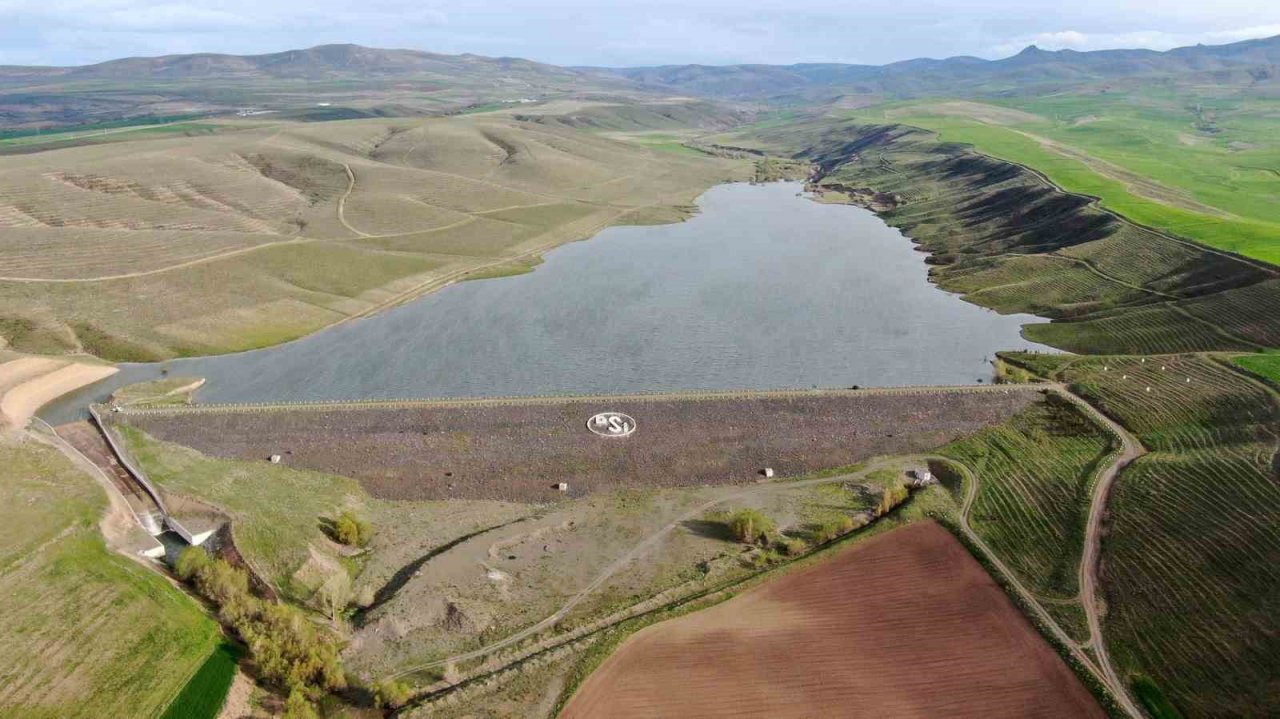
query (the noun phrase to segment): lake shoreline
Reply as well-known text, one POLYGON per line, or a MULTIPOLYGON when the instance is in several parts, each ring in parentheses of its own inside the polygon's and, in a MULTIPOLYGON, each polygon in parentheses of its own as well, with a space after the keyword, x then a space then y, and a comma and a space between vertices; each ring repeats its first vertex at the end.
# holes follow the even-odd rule
POLYGON ((264 349, 143 364, 123 363, 117 376, 46 406, 40 413, 50 420, 67 419, 120 386, 172 373, 209 378, 198 399, 215 403, 320 401, 704 391, 905 386, 978 383, 992 378, 988 364, 996 349, 1048 349, 1022 339, 1021 324, 1037 317, 1000 315, 934 285, 918 245, 865 208, 814 202, 798 181, 762 184, 726 183, 712 187, 697 199, 701 211, 682 223, 610 227, 585 240, 554 247, 534 272, 449 285, 356 322, 339 322, 305 337, 264 349), (605 307, 602 297, 620 297, 617 307, 605 307))

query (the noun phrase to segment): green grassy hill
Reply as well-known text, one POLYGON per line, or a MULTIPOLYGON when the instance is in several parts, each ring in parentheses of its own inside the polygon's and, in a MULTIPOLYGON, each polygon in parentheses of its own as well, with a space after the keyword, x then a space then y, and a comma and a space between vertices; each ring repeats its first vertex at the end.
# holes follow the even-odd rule
POLYGON ((107 549, 97 524, 107 505, 103 490, 56 450, 17 435, 0 435, 0 593, 5 599, 0 628, 0 718, 48 719, 158 716, 221 641, 220 630, 197 604, 149 568, 107 549))
POLYGON ((1052 395, 1012 420, 941 448, 940 453, 958 459, 980 476, 980 485, 971 512, 971 525, 1038 595, 1051 600, 1069 600, 1078 593, 1077 581, 1085 518, 1093 474, 1117 448, 1115 439, 1066 400, 1052 395))
POLYGON ((1119 95, 1085 92, 1061 94, 1050 97, 989 102, 923 101, 893 104, 856 111, 853 116, 869 121, 893 121, 937 131, 943 141, 966 143, 986 154, 1020 163, 1039 171, 1063 189, 1100 198, 1102 205, 1140 223, 1217 248, 1280 264, 1280 148, 1272 119, 1280 107, 1279 102, 1238 92, 1226 97, 1204 97, 1193 93, 1136 91, 1119 95))
MULTIPOLYGON (((424 120, 359 120, 308 124, 291 122, 235 126, 207 136, 145 139, 0 158, 0 334, 18 351, 53 353, 83 351, 117 361, 142 361, 252 349, 285 342, 347 318, 377 311, 473 273, 489 274, 528 266, 543 250, 588 237, 610 225, 681 219, 694 198, 716 182, 749 176, 750 162, 619 140, 557 124, 526 122, 497 113, 424 120)), ((616 116, 629 106, 578 103, 583 112, 616 116)), ((711 121, 713 114, 701 105, 686 119, 711 121)))

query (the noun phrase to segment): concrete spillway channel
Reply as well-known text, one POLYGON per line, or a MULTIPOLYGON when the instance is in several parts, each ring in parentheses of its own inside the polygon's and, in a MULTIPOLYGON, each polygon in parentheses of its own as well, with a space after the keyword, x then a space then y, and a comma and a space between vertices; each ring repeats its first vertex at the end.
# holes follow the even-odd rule
POLYGON ((54 431, 77 451, 103 471, 128 504, 139 525, 158 541, 141 552, 146 556, 171 562, 185 546, 201 544, 212 535, 212 531, 192 533, 170 514, 159 492, 127 456, 95 409, 91 408, 92 420, 74 422, 58 426, 54 431))
POLYGON ((164 512, 154 498, 142 488, 119 462, 97 427, 86 420, 57 426, 56 432, 79 452, 103 470, 127 502, 141 526, 154 537, 162 532, 164 512))

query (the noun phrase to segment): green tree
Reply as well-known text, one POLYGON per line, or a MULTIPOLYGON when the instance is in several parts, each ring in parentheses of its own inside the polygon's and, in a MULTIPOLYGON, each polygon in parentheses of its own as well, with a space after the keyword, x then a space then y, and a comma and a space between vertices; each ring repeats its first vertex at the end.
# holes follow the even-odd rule
POLYGON ((754 543, 766 537, 773 532, 776 526, 772 519, 756 509, 749 508, 739 510, 729 517, 728 526, 731 533, 737 540, 750 543, 754 543))
POLYGON ((334 534, 336 539, 343 544, 354 547, 366 545, 372 537, 372 526, 366 521, 361 519, 348 510, 343 510, 335 521, 334 526, 334 534))
POLYGON ((350 577, 344 569, 339 568, 321 586, 317 592, 317 598, 323 607, 331 622, 337 623, 339 617, 352 601, 352 591, 350 577))
POLYGON ((261 602, 259 613, 240 630, 264 678, 285 688, 306 690, 312 687, 324 689, 342 689, 346 684, 336 647, 331 637, 323 633, 297 609, 287 605, 261 602))
POLYGON ((245 600, 251 596, 248 589, 248 577, 246 573, 234 567, 224 559, 219 558, 213 560, 196 575, 196 585, 200 592, 220 607, 229 602, 245 600))
POLYGON ((291 701, 296 693, 302 703, 293 708, 299 713, 285 716, 316 716, 308 698, 322 691, 345 688, 346 682, 335 639, 313 623, 298 609, 288 605, 261 600, 249 591, 247 573, 220 558, 206 561, 187 559, 183 570, 192 573, 193 583, 201 594, 218 606, 220 619, 234 629, 246 643, 263 680, 290 691, 291 701))
POLYGON ((295 689, 290 692, 286 704, 283 719, 318 719, 318 715, 312 703, 301 690, 295 689))
POLYGON ((179 555, 175 563, 174 570, 178 578, 186 583, 191 581, 210 564, 211 560, 209 555, 203 548, 195 546, 188 546, 179 555))
POLYGON ((388 709, 396 709, 402 706, 410 699, 411 689, 406 683, 388 679, 374 684, 373 691, 374 699, 378 707, 388 709))

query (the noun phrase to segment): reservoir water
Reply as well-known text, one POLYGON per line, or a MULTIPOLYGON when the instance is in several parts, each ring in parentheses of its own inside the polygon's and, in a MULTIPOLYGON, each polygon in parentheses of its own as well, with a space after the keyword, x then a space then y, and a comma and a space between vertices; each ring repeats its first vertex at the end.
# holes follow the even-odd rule
POLYGON ((40 414, 52 423, 76 418, 88 401, 100 401, 118 386, 169 374, 207 377, 197 399, 209 403, 409 398, 693 390, 962 384, 990 380, 993 352, 1004 349, 1050 349, 1021 338, 1020 325, 1039 320, 1032 315, 998 315, 929 284, 924 257, 909 240, 864 208, 821 204, 801 196, 798 182, 762 185, 735 184, 713 187, 698 200, 702 212, 682 224, 609 228, 592 239, 552 250, 534 273, 460 283, 401 306, 276 347, 231 355, 123 365, 121 373, 45 407, 40 414))

